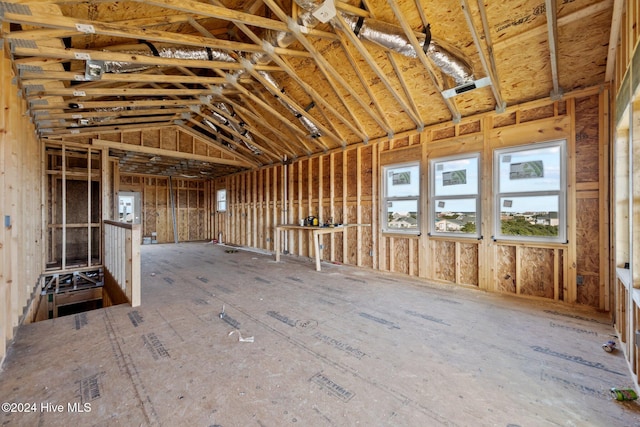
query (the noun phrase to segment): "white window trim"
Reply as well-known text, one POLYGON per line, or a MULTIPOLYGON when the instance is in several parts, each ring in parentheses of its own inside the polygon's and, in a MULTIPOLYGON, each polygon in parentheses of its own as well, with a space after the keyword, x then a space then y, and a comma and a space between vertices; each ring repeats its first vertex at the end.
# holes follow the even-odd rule
POLYGON ((391 164, 382 166, 381 181, 381 203, 380 207, 381 227, 383 233, 396 234, 420 235, 422 226, 421 221, 421 207, 422 169, 420 160, 408 162, 391 164), (393 197, 387 197, 387 175, 389 170, 413 166, 418 166, 418 194, 415 196, 393 197), (386 207, 389 201, 408 201, 416 199, 417 210, 416 229, 388 228, 388 217, 386 207))
POLYGON ((459 155, 435 158, 430 160, 429 166, 430 170, 429 177, 430 183, 429 188, 429 235, 447 237, 477 239, 481 239, 481 194, 481 178, 482 174, 481 163, 481 153, 467 153, 459 155), (435 196, 435 185, 436 181, 435 176, 435 163, 446 161, 466 159, 470 159, 473 158, 477 159, 478 187, 475 194, 462 195, 440 196, 435 196), (463 199, 475 200, 476 212, 476 233, 461 233, 437 231, 435 226, 436 214, 436 206, 437 200, 458 200, 463 199))
POLYGON ((227 192, 226 188, 221 188, 223 189, 217 189, 216 192, 216 212, 226 212, 227 210, 227 192), (220 206, 221 200, 219 200, 219 196, 221 191, 224 191, 225 195, 224 200, 224 209, 220 209, 220 206))
POLYGON ((535 143, 498 149, 494 150, 494 165, 493 169, 494 177, 494 233, 493 240, 498 241, 502 240, 507 241, 522 241, 552 243, 567 243, 567 143, 566 139, 535 143), (547 148, 558 146, 560 150, 560 189, 557 191, 536 191, 520 192, 500 193, 500 174, 499 170, 500 166, 499 161, 500 155, 533 149, 547 148), (557 195, 559 200, 558 207, 558 234, 556 237, 546 236, 527 236, 503 235, 501 231, 501 211, 500 200, 504 197, 520 197, 547 196, 550 195, 557 195))

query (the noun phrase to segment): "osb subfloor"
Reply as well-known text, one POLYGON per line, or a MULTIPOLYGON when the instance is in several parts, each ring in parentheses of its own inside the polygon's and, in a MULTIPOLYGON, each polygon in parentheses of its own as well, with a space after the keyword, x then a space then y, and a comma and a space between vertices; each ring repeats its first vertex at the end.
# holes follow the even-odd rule
POLYGON ((600 347, 614 334, 607 315, 557 304, 527 300, 445 285, 432 285, 404 277, 327 264, 317 273, 311 260, 288 257, 276 264, 271 256, 242 250, 228 254, 223 246, 200 243, 143 246, 141 307, 116 306, 20 327, 0 377, 0 401, 29 404, 30 413, 6 413, 0 416, 1 425, 36 426, 149 426, 404 426, 639 426, 640 404, 611 400, 610 387, 630 387, 632 381, 620 350, 609 354, 600 347))

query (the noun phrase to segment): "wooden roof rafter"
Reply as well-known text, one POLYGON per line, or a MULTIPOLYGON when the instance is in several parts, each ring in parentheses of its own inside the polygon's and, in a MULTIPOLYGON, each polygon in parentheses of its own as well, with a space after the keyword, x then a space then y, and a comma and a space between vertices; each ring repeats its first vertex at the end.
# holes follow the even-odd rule
MULTIPOLYGON (((423 128, 424 124, 413 109, 412 109, 407 100, 397 92, 383 71, 360 40, 352 31, 347 30, 339 32, 343 44, 345 43, 344 36, 356 49, 393 97, 406 115, 415 123, 418 128, 423 128)), ((340 14, 336 14, 335 18, 340 24, 341 28, 349 28, 349 26, 344 20, 340 14)))
MULTIPOLYGON (((419 119, 422 124, 424 120, 416 103, 415 99, 410 90, 393 53, 387 50, 386 55, 388 60, 394 70, 395 73, 404 92, 406 98, 410 104, 413 111, 419 119)), ((367 5, 367 1, 363 0, 363 3, 367 9, 367 11, 363 10, 359 10, 360 12, 358 16, 366 17, 369 16, 375 19, 375 14, 370 10, 371 8, 367 5)), ((351 65, 355 67, 353 60, 351 65)), ((422 14, 422 11, 420 7, 419 9, 422 14)), ((415 1, 419 3, 420 0, 415 1)))
MULTIPOLYGON (((474 24, 469 6, 468 0, 461 0, 461 5, 471 34, 482 65, 486 75, 490 78, 490 87, 496 103, 496 111, 504 111, 506 104, 500 91, 499 84, 495 71, 495 66, 490 65, 496 62, 492 59, 490 63, 486 57, 480 41, 480 38, 474 24)), ((484 13, 484 7, 482 0, 478 0, 479 10, 485 34, 485 42, 489 51, 489 55, 492 57, 491 50, 489 46, 490 42, 490 37, 487 25, 485 25, 486 19, 486 13, 484 13)))
MULTIPOLYGON (((295 154, 289 147, 274 141, 262 133, 242 117, 242 113, 237 113, 234 108, 234 114, 242 120, 244 129, 260 138, 263 143, 269 146, 269 149, 273 152, 283 152, 293 157, 295 154)), ((214 104, 210 103, 206 105, 210 110, 224 117, 228 120, 233 120, 237 121, 237 119, 221 109, 217 108, 214 104)))
MULTIPOLYGON (((262 45, 264 51, 270 58, 274 62, 294 80, 311 98, 314 103, 323 105, 329 110, 344 124, 363 139, 366 139, 363 128, 354 115, 351 115, 360 129, 357 129, 329 103, 321 96, 295 72, 293 68, 277 51, 271 44, 259 38, 247 25, 240 23, 234 23, 240 30, 257 44, 262 45)), ((341 143, 344 147, 345 143, 342 138, 341 143)), ((220 3, 216 0, 210 0, 218 4, 220 3)))
MULTIPOLYGON (((245 98, 238 98, 242 106, 246 107, 245 111, 248 110, 252 112, 257 117, 264 117, 273 113, 273 111, 278 111, 277 108, 284 109, 280 104, 276 107, 272 107, 267 100, 272 101, 272 96, 265 97, 265 91, 254 90, 254 96, 262 101, 262 103, 250 102, 245 98)), ((315 151, 314 148, 319 148, 324 149, 321 145, 307 134, 303 132, 302 134, 295 133, 294 135, 285 136, 285 140, 291 140, 296 142, 303 147, 305 152, 311 153, 315 151)), ((287 127, 289 127, 288 123, 281 122, 287 127)), ((273 131, 278 128, 272 127, 273 131)), ((262 85, 259 86, 262 90, 262 85)), ((287 109, 287 115, 289 112, 287 109)))
MULTIPOLYGON (((58 119, 56 120, 50 119, 48 120, 39 120, 37 128, 41 131, 44 129, 56 129, 61 128, 65 130, 72 128, 81 128, 77 121, 82 120, 69 121, 65 119, 58 119)), ((121 125, 130 123, 132 119, 125 117, 107 117, 101 120, 93 120, 91 128, 94 130, 106 126, 121 125)), ((168 123, 180 117, 178 113, 170 113, 170 114, 146 116, 136 118, 136 123, 168 123)), ((86 126, 81 129, 88 128, 90 127, 86 126)))
POLYGON ((197 112, 195 115, 208 120, 217 127, 234 136, 230 138, 220 132, 217 132, 205 123, 197 120, 192 117, 188 118, 186 121, 201 129, 210 133, 215 133, 217 139, 223 141, 228 144, 228 148, 233 147, 234 152, 242 153, 246 157, 253 157, 258 164, 272 163, 274 158, 278 160, 279 156, 270 150, 265 150, 262 146, 259 154, 256 153, 244 144, 250 144, 258 148, 254 142, 246 137, 237 133, 234 129, 227 125, 221 124, 213 121, 211 117, 201 112, 197 112), (261 161, 266 157, 272 159, 265 162, 261 161))
POLYGON ((340 47, 354 72, 362 88, 366 93, 368 97, 372 100, 370 108, 375 109, 380 118, 384 124, 383 128, 389 136, 393 136, 392 126, 387 117, 380 103, 381 102, 374 102, 375 96, 371 88, 367 83, 361 70, 355 59, 344 44, 341 44, 340 47))
MULTIPOLYGON (((418 58, 425 68, 432 81, 436 88, 440 91, 443 89, 438 82, 436 75, 430 62, 418 41, 414 31, 410 26, 395 2, 392 0, 388 0, 388 3, 396 16, 406 36, 416 53, 418 58)), ((451 113, 453 122, 456 123, 460 121, 461 115, 453 100, 452 99, 448 99, 443 96, 441 99, 451 113)), ((423 22, 423 26, 427 26, 429 22, 423 22)))
POLYGON ((184 133, 196 139, 201 141, 210 147, 222 150, 226 154, 240 159, 249 166, 259 167, 269 163, 260 161, 257 156, 241 152, 237 152, 221 142, 195 130, 185 124, 185 121, 178 121, 175 125, 175 127, 184 133))
POLYGON ((548 40, 550 60, 552 79, 553 89, 550 95, 552 99, 560 99, 562 96, 562 90, 559 85, 558 64, 558 38, 557 15, 557 5, 556 0, 545 0, 547 22, 548 40))
MULTIPOLYGON (((12 13, 5 13, 4 17, 5 21, 26 25, 31 25, 69 31, 65 36, 74 35, 101 35, 135 40, 139 40, 200 48, 208 48, 236 52, 261 52, 261 46, 250 43, 243 43, 215 38, 215 43, 209 38, 200 36, 150 29, 151 28, 140 29, 130 24, 121 24, 79 19, 41 13, 37 10, 31 10, 31 14, 27 15, 12 13), (84 33, 81 29, 86 29, 84 33)), ((41 30, 26 30, 12 33, 11 38, 26 40, 41 40, 45 37, 50 37, 51 33, 42 34, 41 30)), ((275 47, 280 54, 305 57, 309 57, 306 52, 275 47)))
MULTIPOLYGON (((350 113, 351 120, 349 120, 343 115, 310 85, 303 80, 295 71, 289 62, 285 59, 275 54, 271 54, 272 60, 279 66, 293 79, 301 86, 317 105, 321 105, 331 112, 333 116, 339 119, 341 123, 347 126, 353 133, 357 135, 363 140, 368 139, 361 123, 355 115, 343 104, 347 112, 350 113), (355 122, 356 126, 351 123, 351 121, 355 122)), ((343 99, 338 96, 334 86, 332 84, 331 86, 338 99, 343 99)), ((330 119, 326 118, 327 123, 331 123, 330 119)))
MULTIPOLYGON (((223 129, 228 133, 234 136, 233 144, 239 146, 244 149, 248 149, 253 154, 255 154, 250 147, 253 147, 262 153, 266 153, 276 159, 280 156, 270 147, 265 145, 251 137, 250 129, 247 129, 239 124, 238 120, 225 113, 224 116, 228 123, 221 123, 213 117, 200 110, 201 111, 194 112, 194 114, 206 120, 216 127, 223 129), (248 138, 247 134, 236 131, 238 127, 242 127, 250 136, 248 138), (244 143, 236 142, 235 138, 244 143), (229 122, 234 124, 234 126, 230 126, 229 122)), ((207 107, 211 108, 212 107, 209 103, 207 107)), ((214 131, 214 129, 210 129, 210 131, 214 131)))
POLYGON ((322 136, 314 139, 326 150, 328 148, 327 144, 322 140, 325 136, 339 144, 343 143, 340 138, 336 136, 333 132, 307 112, 305 107, 301 106, 284 91, 279 91, 274 87, 262 76, 253 69, 249 63, 245 62, 247 71, 259 82, 264 86, 267 91, 273 95, 274 99, 281 99, 290 107, 297 112, 300 116, 304 117, 312 123, 322 132, 322 136))
POLYGON ((43 136, 65 135, 94 134, 100 132, 122 131, 129 130, 137 130, 151 128, 157 128, 160 126, 169 126, 174 124, 172 120, 166 120, 162 121, 158 121, 149 123, 137 123, 129 125, 126 124, 118 125, 92 126, 76 127, 68 129, 67 128, 55 130, 51 129, 50 131, 44 130, 43 136))
MULTIPOLYGON (((243 119, 245 123, 245 128, 250 132, 260 138, 273 149, 277 146, 283 147, 279 144, 277 144, 268 137, 258 131, 254 127, 250 126, 246 126, 247 121, 243 119)), ((208 98, 206 101, 202 100, 203 104, 202 105, 226 117, 230 120, 234 117, 229 118, 227 113, 219 109, 212 104, 208 98)), ((223 102, 229 104, 233 109, 233 102, 228 98, 224 96, 223 91, 219 90, 219 87, 216 91, 216 98, 218 98, 223 102)), ((181 67, 181 71, 186 75, 194 75, 192 71, 181 67)), ((257 118, 256 121, 260 123, 260 119, 257 118)), ((234 108, 234 113, 238 114, 235 110, 234 108)), ((226 79, 222 78, 225 82, 226 82, 226 79)))
MULTIPOLYGON (((249 103, 246 106, 225 96, 219 96, 220 99, 232 107, 236 113, 240 115, 246 123, 254 122, 253 128, 255 129, 254 133, 259 134, 258 128, 263 127, 265 128, 266 132, 274 135, 279 139, 280 143, 275 144, 285 146, 287 151, 294 153, 299 152, 288 142, 291 138, 275 127, 266 125, 257 112, 253 104, 249 103), (248 117, 251 120, 247 120, 248 117)), ((305 143, 303 143, 304 150, 307 155, 311 155, 310 147, 305 143)), ((265 139, 273 141, 273 138, 265 138, 265 139)))
MULTIPOLYGON (((268 7, 273 12, 284 22, 288 22, 289 30, 304 47, 314 58, 319 69, 328 81, 333 79, 340 84, 371 118, 375 120, 382 129, 388 134, 394 134, 390 127, 381 117, 374 113, 368 104, 345 80, 341 75, 311 43, 303 33, 297 23, 294 22, 292 18, 288 17, 276 3, 272 0, 263 0, 268 7)), ((305 30, 305 34, 313 35, 313 30, 305 30)))
MULTIPOLYGON (((289 118, 285 117, 275 108, 262 99, 258 97, 244 87, 238 84, 238 83, 234 76, 229 74, 224 74, 225 78, 227 79, 228 83, 238 90, 243 98, 252 100, 252 101, 266 110, 269 114, 287 127, 298 138, 306 138, 306 133, 296 125, 291 122, 289 118)), ((219 71, 219 72, 222 76, 223 72, 219 71)), ((319 144, 319 141, 314 143, 319 144)))
POLYGON ((183 108, 151 108, 147 109, 125 110, 119 110, 107 111, 106 109, 94 110, 83 112, 73 111, 75 112, 65 112, 45 115, 41 117, 44 121, 48 120, 85 119, 92 120, 92 119, 115 118, 138 116, 149 116, 165 114, 179 114, 183 112, 183 108))
MULTIPOLYGON (((71 110, 78 111, 102 108, 140 108, 168 106, 179 106, 202 105, 203 101, 196 99, 166 100, 168 99, 156 100, 150 100, 115 100, 109 101, 105 100, 101 101, 84 101, 75 108, 71 110)), ((31 105, 29 110, 42 111, 45 116, 49 109, 56 109, 69 108, 68 102, 63 101, 51 102, 47 105, 31 105)))

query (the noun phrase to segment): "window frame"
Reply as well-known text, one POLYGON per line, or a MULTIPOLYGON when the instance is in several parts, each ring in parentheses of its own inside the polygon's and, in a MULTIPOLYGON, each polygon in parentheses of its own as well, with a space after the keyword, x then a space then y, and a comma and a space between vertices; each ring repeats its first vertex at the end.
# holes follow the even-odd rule
POLYGON ((217 189, 216 192, 216 212, 226 212, 227 210, 227 191, 226 187, 221 189, 217 189), (221 201, 220 196, 222 194, 224 194, 224 197, 221 201), (223 208, 220 207, 222 202, 223 208))
POLYGON ((493 169, 494 179, 493 183, 494 189, 494 216, 493 220, 494 228, 493 241, 517 241, 567 244, 567 182, 568 178, 567 139, 560 139, 551 141, 532 143, 495 149, 493 156, 494 165, 493 169), (518 192, 500 192, 500 160, 502 155, 552 147, 559 147, 559 190, 522 191, 518 192), (502 218, 501 202, 502 198, 541 197, 546 196, 558 196, 558 236, 543 236, 509 235, 502 233, 502 218))
POLYGON ((381 172, 381 202, 380 206, 381 218, 381 228, 383 233, 394 234, 420 235, 422 226, 421 221, 421 208, 422 168, 419 160, 383 165, 381 172), (409 167, 417 167, 418 186, 416 195, 408 196, 396 196, 388 197, 387 179, 388 173, 396 169, 408 168, 409 167), (401 201, 411 201, 415 200, 417 209, 416 216, 416 228, 389 228, 388 212, 387 208, 388 202, 401 201))
POLYGON ((481 221, 482 217, 481 208, 481 195, 482 159, 480 151, 456 155, 433 158, 429 160, 429 167, 430 171, 429 176, 430 183, 429 188, 429 236, 438 237, 447 237, 478 240, 482 238, 481 221), (475 193, 460 194, 452 195, 436 195, 436 177, 437 169, 436 164, 458 160, 464 160, 467 159, 475 159, 477 170, 477 185, 475 193), (437 215, 436 210, 438 201, 445 201, 448 200, 475 200, 476 229, 474 233, 470 233, 446 231, 437 231, 436 224, 437 215))

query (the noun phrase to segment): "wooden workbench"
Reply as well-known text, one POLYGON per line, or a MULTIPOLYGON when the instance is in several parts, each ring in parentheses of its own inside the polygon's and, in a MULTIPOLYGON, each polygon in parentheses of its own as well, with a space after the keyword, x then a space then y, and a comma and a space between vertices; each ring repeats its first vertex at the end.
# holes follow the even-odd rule
POLYGON ((366 226, 370 226, 370 224, 345 224, 337 225, 332 227, 328 226, 303 226, 291 224, 283 224, 275 226, 274 248, 275 246, 275 260, 280 262, 280 235, 282 231, 297 230, 312 231, 316 267, 316 271, 321 271, 321 268, 319 236, 323 234, 330 234, 342 232, 347 228, 351 227, 366 226))

